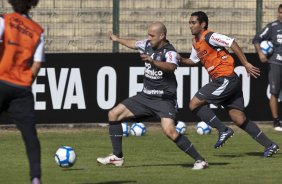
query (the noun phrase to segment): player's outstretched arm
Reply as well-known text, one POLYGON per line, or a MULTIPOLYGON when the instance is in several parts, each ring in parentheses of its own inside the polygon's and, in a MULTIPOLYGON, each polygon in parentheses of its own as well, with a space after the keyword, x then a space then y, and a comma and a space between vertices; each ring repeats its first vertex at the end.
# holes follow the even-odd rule
POLYGON ((246 57, 242 50, 239 46, 235 40, 232 43, 231 48, 233 51, 237 56, 243 65, 246 69, 248 73, 249 74, 255 78, 258 78, 256 77, 260 76, 260 69, 254 66, 250 63, 248 62, 246 57))
POLYGON ((178 61, 179 59, 180 64, 190 66, 198 66, 198 63, 193 62, 190 58, 186 58, 182 57, 179 53, 177 56, 178 61))
POLYGON ((109 39, 113 41, 117 42, 131 49, 137 50, 135 43, 136 45, 136 40, 132 39, 127 39, 121 38, 116 35, 115 35, 111 32, 109 32, 108 35, 109 39))

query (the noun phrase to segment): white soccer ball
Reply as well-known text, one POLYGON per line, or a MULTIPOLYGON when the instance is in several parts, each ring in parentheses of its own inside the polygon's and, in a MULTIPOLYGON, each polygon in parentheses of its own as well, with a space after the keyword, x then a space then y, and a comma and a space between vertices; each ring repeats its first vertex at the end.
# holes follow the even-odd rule
POLYGON ((262 41, 260 44, 260 47, 262 51, 265 55, 268 55, 272 54, 273 50, 273 45, 270 41, 264 40, 266 41, 262 41))
POLYGON ((55 160, 57 164, 61 167, 66 168, 72 167, 75 163, 76 159, 76 154, 73 148, 69 146, 63 146, 59 148, 58 149, 55 154, 55 160))
POLYGON ((128 123, 121 123, 123 132, 123 136, 125 137, 129 136, 130 132, 130 127, 128 123))
POLYGON ((145 134, 146 132, 146 128, 144 124, 142 123, 133 123, 130 130, 131 134, 131 135, 136 136, 141 136, 145 134))
POLYGON ((178 132, 182 134, 184 134, 186 131, 186 124, 182 121, 177 121, 176 130, 178 132))
POLYGON ((197 133, 201 135, 205 135, 210 134, 212 129, 208 124, 203 121, 201 121, 197 123, 196 128, 197 133))

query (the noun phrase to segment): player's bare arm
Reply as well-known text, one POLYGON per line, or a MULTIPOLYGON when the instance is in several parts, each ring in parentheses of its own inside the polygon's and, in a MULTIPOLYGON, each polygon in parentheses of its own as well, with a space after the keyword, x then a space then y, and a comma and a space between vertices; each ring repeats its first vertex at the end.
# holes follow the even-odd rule
POLYGON ((180 64, 190 66, 198 66, 198 63, 194 63, 190 58, 185 58, 181 56, 178 54, 177 57, 178 61, 179 59, 180 64))
POLYGON ((157 61, 158 60, 154 60, 148 55, 144 54, 140 54, 141 60, 155 66, 165 72, 171 73, 174 72, 177 67, 176 64, 172 63, 157 61))
POLYGON ((41 67, 42 63, 43 62, 38 62, 34 61, 32 67, 31 68, 33 80, 33 82, 35 78, 36 78, 39 71, 41 67))
POLYGON ((111 32, 109 32, 108 35, 109 39, 113 41, 117 42, 131 49, 137 50, 136 45, 135 46, 136 40, 134 39, 127 39, 121 38, 116 35, 115 35, 111 32))
POLYGON ((233 51, 237 56, 243 65, 246 69, 248 73, 249 74, 255 78, 258 78, 256 77, 260 76, 260 69, 254 66, 250 63, 248 62, 246 57, 242 50, 239 46, 235 40, 232 43, 231 48, 233 51))
POLYGON ((261 51, 259 43, 255 43, 257 44, 254 44, 256 52, 258 53, 259 58, 262 63, 266 63, 267 62, 267 58, 265 54, 264 55, 262 51, 261 51))

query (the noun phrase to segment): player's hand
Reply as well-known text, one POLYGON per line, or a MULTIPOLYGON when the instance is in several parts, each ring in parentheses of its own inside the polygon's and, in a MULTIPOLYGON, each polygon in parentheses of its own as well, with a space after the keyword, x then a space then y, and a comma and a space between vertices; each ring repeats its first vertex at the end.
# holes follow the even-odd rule
POLYGON ((145 54, 140 54, 141 60, 148 63, 152 63, 153 61, 153 60, 149 55, 145 54))
POLYGON ((108 35, 109 39, 113 41, 118 41, 119 37, 116 35, 115 35, 110 31, 109 30, 108 35))
POLYGON ((261 52, 262 53, 258 53, 260 61, 263 63, 266 63, 267 62, 267 58, 266 55, 261 52))
POLYGON ((256 67, 249 63, 248 62, 245 66, 246 70, 247 70, 248 74, 255 78, 258 78, 256 77, 260 76, 260 69, 256 67))
POLYGON ((176 57, 176 58, 179 62, 180 63, 182 64, 182 58, 180 54, 178 53, 176 57))

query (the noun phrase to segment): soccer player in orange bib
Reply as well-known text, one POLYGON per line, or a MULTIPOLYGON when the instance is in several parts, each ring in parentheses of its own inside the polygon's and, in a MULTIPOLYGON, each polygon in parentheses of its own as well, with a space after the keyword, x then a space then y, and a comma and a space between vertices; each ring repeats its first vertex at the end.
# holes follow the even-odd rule
POLYGON ((202 10, 191 14, 189 22, 190 29, 194 37, 192 41, 192 50, 190 58, 184 58, 178 55, 181 63, 189 66, 193 66, 200 61, 209 74, 212 80, 198 91, 189 103, 189 109, 212 127, 217 129, 219 133, 218 140, 214 147, 217 148, 221 147, 229 138, 233 136, 234 132, 231 128, 225 126, 208 106, 209 104, 222 105, 227 111, 232 121, 238 126, 252 137, 260 144, 265 147, 263 157, 270 157, 279 150, 279 146, 270 140, 259 128, 255 123, 247 118, 244 112, 244 102, 240 79, 234 71, 234 60, 230 54, 226 49, 226 47, 230 47, 237 56, 249 74, 256 78, 260 75, 260 70, 249 63, 241 49, 233 38, 208 30, 208 16, 202 10))
POLYGON ((42 27, 31 19, 28 14, 29 10, 37 5, 38 0, 7 0, 12 6, 14 12, 1 15, 0 20, 0 38, 1 42, 0 67, 0 112, 7 111, 21 133, 24 141, 29 162, 31 183, 34 184, 40 184, 41 173, 40 150, 40 145, 35 126, 34 99, 31 89, 31 86, 40 69, 42 61, 44 61, 44 35, 42 27))

